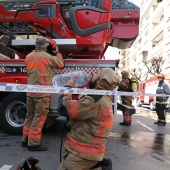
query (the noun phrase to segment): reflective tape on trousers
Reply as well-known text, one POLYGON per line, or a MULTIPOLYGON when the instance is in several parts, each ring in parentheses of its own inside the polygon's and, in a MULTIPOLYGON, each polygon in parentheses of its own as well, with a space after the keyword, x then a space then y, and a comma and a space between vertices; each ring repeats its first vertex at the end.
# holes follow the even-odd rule
POLYGON ((99 90, 94 89, 78 88, 60 87, 52 86, 48 86, 34 85, 20 84, 4 83, 0 83, 0 91, 7 92, 29 92, 52 93, 61 93, 78 94, 85 94, 102 95, 114 95, 131 96, 170 96, 170 95, 161 94, 147 93, 129 92, 125 92, 114 90, 115 91, 99 90))

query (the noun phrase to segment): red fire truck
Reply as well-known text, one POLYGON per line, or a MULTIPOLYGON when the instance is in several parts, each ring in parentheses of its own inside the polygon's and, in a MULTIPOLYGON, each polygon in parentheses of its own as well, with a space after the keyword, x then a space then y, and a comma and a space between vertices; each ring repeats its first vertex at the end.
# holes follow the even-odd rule
MULTIPOLYGON (((158 85, 158 79, 155 75, 155 77, 153 77, 145 81, 139 83, 139 85, 138 92, 141 93, 149 93, 156 94, 156 90, 158 85)), ((155 103, 156 105, 155 101, 156 97, 154 96, 138 96, 136 100, 136 103, 139 108, 141 106, 150 107, 151 112, 152 111, 155 110, 155 103)), ((170 84, 170 80, 165 80, 165 81, 169 86, 170 84)), ((169 109, 169 99, 167 102, 167 109, 169 109)))
MULTIPOLYGON (((24 62, 25 56, 35 48, 35 39, 29 39, 30 35, 40 35, 49 38, 51 38, 57 42, 59 50, 63 55, 66 64, 64 70, 55 70, 55 74, 64 73, 73 70, 77 70, 82 69, 88 71, 95 71, 99 68, 104 67, 110 67, 117 70, 119 61, 117 60, 102 60, 103 55, 109 46, 125 49, 130 47, 138 35, 139 29, 139 24, 140 12, 138 7, 132 3, 125 0, 43 0, 0 0, 0 34, 2 35, 0 44, 4 50, 0 52, 4 54, 10 51, 9 60, 0 60, 0 82, 10 83, 27 84, 27 77, 24 62), (15 39, 15 35, 27 35, 28 39, 20 40, 15 39), (14 58, 17 53, 19 59, 14 58)), ((9 92, 1 92, 0 104, 1 102, 0 111, 1 117, 0 121, 6 131, 13 134, 20 134, 21 132, 26 112, 26 97, 25 93, 17 94, 19 93, 9 92)), ((47 121, 47 125, 48 127, 57 115, 56 106, 58 94, 51 95, 50 112, 47 121)))

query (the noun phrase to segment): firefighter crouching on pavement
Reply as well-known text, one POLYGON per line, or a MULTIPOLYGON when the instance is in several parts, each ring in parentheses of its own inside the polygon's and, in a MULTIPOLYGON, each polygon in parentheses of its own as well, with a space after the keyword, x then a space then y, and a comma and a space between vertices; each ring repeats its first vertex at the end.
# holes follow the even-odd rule
MULTIPOLYGON (((35 92, 31 93, 27 93, 27 113, 23 128, 22 142, 22 146, 24 147, 29 146, 27 147, 29 151, 43 151, 47 150, 47 147, 42 145, 41 144, 42 129, 47 117, 49 110, 50 94, 48 93, 38 93, 35 92)), ((55 57, 51 55, 46 52, 47 46, 47 42, 45 38, 43 37, 39 37, 38 39, 37 37, 35 44, 36 48, 35 51, 34 51, 27 55, 25 62, 27 71, 28 79, 28 84, 31 85, 37 85, 50 86, 52 85, 53 69, 56 68, 60 69, 63 68, 64 64, 61 53, 57 52, 55 57)))
MULTIPOLYGON (((154 123, 159 125, 160 126, 165 126, 166 124, 166 104, 168 97, 164 96, 156 96, 156 112, 158 116, 158 118, 157 122, 154 122, 154 123)), ((165 77, 164 74, 159 74, 158 76, 158 80, 159 82, 158 87, 156 91, 156 94, 165 94, 170 95, 170 91, 168 86, 164 81, 165 77)))
MULTIPOLYGON (((59 170, 88 170, 93 169, 98 162, 102 161, 104 156, 105 148, 106 143, 109 136, 109 133, 113 126, 113 122, 112 97, 107 95, 79 95, 77 100, 72 100, 72 94, 65 94, 63 98, 63 104, 65 108, 66 108, 70 118, 71 129, 67 136, 67 140, 65 144, 65 148, 67 152, 65 156, 58 169, 59 170)), ((90 83, 90 87, 94 89, 101 90, 114 90, 117 86, 119 82, 119 79, 114 70, 110 68, 103 68, 94 74, 90 83)), ((67 85, 71 87, 75 87, 76 77, 72 77, 67 84, 67 85)))
MULTIPOLYGON (((122 75, 122 79, 119 84, 118 87, 118 91, 133 92, 132 87, 132 83, 129 81, 131 81, 129 77, 129 73, 127 71, 123 70, 121 73, 122 75)), ((130 116, 127 112, 123 111, 122 110, 123 114, 123 122, 119 123, 119 125, 128 126, 132 125, 131 124, 132 118, 132 116, 130 116)), ((131 107, 135 107, 132 104, 132 96, 121 96, 122 105, 123 104, 131 107)))

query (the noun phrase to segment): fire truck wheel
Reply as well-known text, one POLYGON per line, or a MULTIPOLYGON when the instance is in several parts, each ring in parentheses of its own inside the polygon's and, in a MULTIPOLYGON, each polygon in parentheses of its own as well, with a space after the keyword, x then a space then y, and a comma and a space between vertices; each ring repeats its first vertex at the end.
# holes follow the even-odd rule
POLYGON ((154 101, 150 101, 150 110, 153 111, 156 109, 154 103, 154 101))
POLYGON ((7 96, 2 100, 2 104, 0 109, 1 117, 0 121, 3 128, 6 132, 11 134, 20 135, 22 134, 22 129, 26 115, 27 111, 26 110, 26 94, 22 93, 12 93, 7 96))

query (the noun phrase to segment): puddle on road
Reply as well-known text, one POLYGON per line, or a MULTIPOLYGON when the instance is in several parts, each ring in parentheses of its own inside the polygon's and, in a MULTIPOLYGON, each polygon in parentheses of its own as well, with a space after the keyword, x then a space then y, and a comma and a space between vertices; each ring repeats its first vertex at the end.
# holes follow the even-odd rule
POLYGON ((6 144, 2 145, 0 145, 0 147, 10 146, 12 145, 6 144))
POLYGON ((166 162, 166 163, 170 164, 170 135, 158 134, 160 133, 156 134, 151 132, 141 132, 137 131, 137 132, 130 133, 126 132, 120 133, 110 133, 110 138, 113 139, 119 140, 122 144, 123 145, 128 145, 130 146, 126 146, 130 149, 131 152, 133 149, 134 154, 141 155, 151 155, 151 157, 160 161, 166 162))
POLYGON ((14 144, 15 143, 16 137, 12 135, 7 135, 9 134, 5 135, 0 135, 0 147, 4 147, 15 146, 14 144), (13 143, 11 142, 15 142, 13 143))

